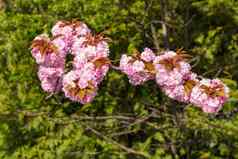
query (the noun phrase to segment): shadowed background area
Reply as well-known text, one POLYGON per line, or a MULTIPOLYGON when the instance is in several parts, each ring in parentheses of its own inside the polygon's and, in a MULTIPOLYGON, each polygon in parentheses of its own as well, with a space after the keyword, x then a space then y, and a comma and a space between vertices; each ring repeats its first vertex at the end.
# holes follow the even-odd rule
POLYGON ((35 158, 44 159, 112 159, 125 158, 140 159, 146 158, 157 159, 167 159, 178 158, 191 159, 199 158, 203 159, 238 158, 238 110, 237 106, 238 92, 238 2, 233 0, 116 0, 0 0, 0 158, 7 159, 31 159, 35 158), (84 106, 78 103, 73 103, 61 93, 52 96, 42 91, 37 75, 37 66, 31 55, 29 48, 34 37, 42 33, 49 33, 52 26, 59 20, 70 20, 77 19, 84 22, 96 33, 100 32, 112 39, 110 46, 110 58, 116 66, 123 53, 131 54, 135 48, 141 51, 145 47, 149 47, 156 51, 183 48, 193 57, 190 62, 193 67, 193 71, 208 78, 219 78, 225 82, 231 90, 231 98, 218 114, 209 115, 193 106, 175 102, 164 95, 154 81, 150 81, 142 86, 135 87, 129 84, 127 77, 118 71, 112 70, 108 73, 101 85, 98 94, 93 102, 84 106))

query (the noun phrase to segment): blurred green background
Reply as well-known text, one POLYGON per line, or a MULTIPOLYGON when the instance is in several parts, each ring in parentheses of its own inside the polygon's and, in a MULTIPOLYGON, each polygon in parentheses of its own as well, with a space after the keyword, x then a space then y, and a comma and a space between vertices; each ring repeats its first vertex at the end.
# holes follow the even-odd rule
POLYGON ((238 159, 238 110, 237 106, 238 92, 237 86, 238 78, 238 2, 234 0, 0 0, 0 151, 0 159, 7 159, 141 159, 147 158, 156 159, 209 159, 238 159), (208 78, 213 78, 217 77, 223 80, 231 89, 231 97, 229 101, 219 113, 211 115, 204 113, 198 108, 173 101, 164 95, 154 81, 150 81, 142 86, 134 87, 129 84, 127 77, 119 72, 111 70, 101 85, 98 95, 92 103, 84 106, 65 99, 62 93, 50 97, 41 90, 37 75, 37 66, 31 55, 29 47, 34 37, 42 33, 49 33, 53 25, 59 20, 70 20, 76 18, 82 20, 95 32, 102 32, 113 40, 110 44, 111 51, 110 56, 116 66, 122 53, 131 53, 136 47, 140 50, 144 47, 150 47, 155 50, 183 48, 194 57, 191 61, 194 71, 208 78))

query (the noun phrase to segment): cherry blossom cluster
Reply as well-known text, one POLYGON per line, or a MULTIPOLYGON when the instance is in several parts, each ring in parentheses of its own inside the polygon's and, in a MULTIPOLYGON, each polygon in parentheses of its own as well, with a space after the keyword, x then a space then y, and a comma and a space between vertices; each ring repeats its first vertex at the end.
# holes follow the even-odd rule
POLYGON ((205 112, 210 113, 214 113, 219 111, 222 107, 229 97, 229 88, 218 79, 207 79, 200 77, 196 74, 191 71, 191 65, 185 60, 190 56, 181 50, 176 51, 178 52, 168 51, 164 52, 159 56, 155 57, 154 63, 156 75, 156 82, 169 97, 178 101, 187 103, 191 103, 196 106, 201 108, 205 112))
POLYGON ((63 36, 58 36, 51 39, 47 36, 47 35, 44 34, 37 36, 34 40, 32 44, 32 54, 36 61, 39 65, 38 72, 38 76, 41 82, 41 85, 44 91, 49 92, 56 92, 60 90, 62 85, 62 78, 64 71, 65 60, 66 52, 66 44, 63 38, 63 36))
POLYGON ((159 56, 156 56, 150 48, 145 48, 141 54, 137 52, 130 56, 123 54, 120 60, 120 70, 127 75, 131 84, 136 85, 140 85, 149 80, 155 79, 156 83, 160 86, 166 95, 175 100, 186 103, 191 103, 196 106, 200 107, 204 112, 210 113, 214 113, 219 111, 223 105, 228 99, 229 95, 229 89, 218 79, 206 79, 200 77, 196 74, 191 71, 191 67, 187 60, 190 56, 180 49, 175 52, 173 51, 169 51, 161 52, 159 56))
MULTIPOLYGON (((109 53, 108 39, 99 34, 94 36, 85 23, 78 21, 58 21, 51 30, 52 38, 45 34, 40 35, 35 38, 32 43, 31 48, 32 55, 35 59, 38 66, 38 75, 43 90, 50 93, 55 93, 63 90, 66 97, 73 101, 79 102, 83 104, 89 103, 93 100, 97 93, 98 88, 103 79, 112 65, 108 57, 109 53), (73 60, 69 62, 69 56, 73 56, 73 60)), ((204 112, 211 113, 218 112, 229 98, 229 88, 218 79, 207 79, 197 75, 191 71, 191 66, 186 60, 191 57, 182 50, 172 51, 165 51, 157 55, 150 48, 145 48, 141 53, 136 51, 130 56, 124 53, 121 58, 119 67, 112 67, 117 68, 129 77, 129 82, 133 85, 141 85, 150 80, 155 80, 167 96, 175 100, 186 103, 190 103, 201 108, 204 112)))
POLYGON ((133 85, 140 85, 149 80, 153 80, 155 77, 155 71, 154 67, 153 62, 156 56, 151 49, 147 48, 145 48, 143 52, 140 54, 139 52, 135 52, 132 56, 128 56, 125 54, 122 55, 120 62, 120 70, 128 76, 129 80, 129 82, 133 85))
POLYGON ((41 82, 42 89, 47 92, 52 93, 58 92, 62 90, 66 94, 64 95, 72 100, 79 102, 83 104, 91 102, 97 93, 98 87, 104 76, 105 76, 109 69, 110 62, 108 58, 109 52, 109 47, 106 39, 101 35, 92 35, 90 30, 87 25, 79 21, 58 21, 53 27, 51 31, 53 37, 49 39, 48 35, 44 34, 37 36, 33 41, 31 46, 31 50, 32 54, 36 61, 39 66, 38 69, 38 76, 41 82), (73 56, 72 67, 68 72, 66 57, 69 54, 73 56))
POLYGON ((63 89, 65 96, 69 98, 74 101, 78 101, 83 104, 91 102, 95 96, 99 85, 108 71, 109 70, 110 62, 108 58, 109 52, 109 47, 106 39, 99 35, 94 36, 89 33, 84 36, 82 36, 74 40, 72 47, 71 53, 74 57, 73 64, 73 69, 64 76, 63 81, 63 89))

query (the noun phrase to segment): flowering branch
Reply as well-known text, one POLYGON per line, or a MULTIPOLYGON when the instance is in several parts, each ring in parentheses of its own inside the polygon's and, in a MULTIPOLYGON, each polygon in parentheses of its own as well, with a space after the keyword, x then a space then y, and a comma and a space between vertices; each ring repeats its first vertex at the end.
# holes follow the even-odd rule
MULTIPOLYGON (((192 57, 181 49, 175 51, 161 51, 158 56, 150 48, 145 48, 142 53, 135 50, 132 56, 122 55, 119 66, 114 66, 109 58, 109 47, 108 42, 110 39, 106 38, 101 34, 93 35, 87 25, 82 22, 73 20, 72 22, 66 21, 58 21, 52 29, 52 33, 53 37, 51 38, 44 34, 36 37, 33 41, 31 46, 32 54, 39 66, 38 76, 41 82, 41 86, 46 92, 53 93, 63 91, 66 97, 74 101, 84 104, 91 102, 97 94, 97 91, 101 82, 108 72, 110 67, 126 74, 129 78, 129 82, 133 85, 141 85, 150 80, 155 80, 166 95, 175 100, 185 103, 190 103, 201 108, 204 112, 211 113, 215 113, 220 110, 229 97, 229 88, 218 79, 207 79, 202 77, 191 71, 192 68, 188 61, 192 57), (72 67, 67 73, 66 56, 69 54, 73 56, 72 67)), ((166 33, 164 36, 165 46, 168 50, 168 38, 166 28, 163 28, 166 33)), ((162 6, 166 7, 165 1, 161 0, 162 6)), ((195 66, 200 59, 195 58, 196 61, 195 66)), ((162 8, 163 12, 166 12, 166 8, 162 8)), ((152 30, 156 29, 152 25, 152 30)), ((156 46, 158 50, 160 46, 156 46)))

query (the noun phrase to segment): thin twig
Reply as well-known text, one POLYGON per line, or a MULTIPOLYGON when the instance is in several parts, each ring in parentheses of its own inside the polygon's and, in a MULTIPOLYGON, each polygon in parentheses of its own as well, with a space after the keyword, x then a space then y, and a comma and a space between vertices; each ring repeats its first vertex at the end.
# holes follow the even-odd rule
POLYGON ((134 150, 135 149, 129 148, 117 142, 106 136, 102 134, 98 131, 88 126, 85 128, 89 130, 99 137, 115 145, 121 149, 127 152, 128 154, 132 154, 142 156, 147 158, 151 158, 149 157, 151 156, 143 152, 134 150))
POLYGON ((217 72, 214 77, 215 78, 216 78, 220 75, 223 70, 222 68, 219 68, 217 72))
POLYGON ((169 49, 169 45, 168 32, 167 25, 165 24, 167 17, 167 0, 160 0, 161 11, 162 19, 161 21, 163 22, 162 25, 162 29, 164 41, 164 46, 167 50, 169 49))
POLYGON ((197 56, 193 58, 189 61, 188 60, 189 63, 196 62, 192 65, 192 69, 193 68, 199 64, 200 62, 200 56, 197 56))
POLYGON ((50 98, 54 95, 54 93, 50 93, 49 95, 45 97, 45 101, 46 100, 50 98))
POLYGON ((183 25, 185 26, 189 25, 192 21, 195 16, 195 14, 191 16, 191 18, 183 25))
POLYGON ((111 137, 121 136, 124 135, 131 134, 136 132, 136 130, 128 130, 130 131, 126 131, 114 133, 110 134, 111 137))
POLYGON ((109 66, 115 70, 120 71, 121 71, 120 67, 112 65, 109 66))
POLYGON ((153 42, 156 48, 156 51, 159 51, 160 50, 159 41, 157 37, 157 33, 153 24, 151 24, 151 33, 152 31, 153 42))
POLYGON ((154 113, 153 113, 149 114, 149 115, 142 118, 137 119, 137 120, 128 126, 129 127, 131 127, 138 124, 143 123, 147 120, 151 118, 152 116, 153 118, 154 113))
POLYGON ((111 119, 124 120, 133 120, 136 118, 132 117, 124 116, 114 115, 116 116, 79 116, 81 117, 75 116, 71 116, 75 119, 80 120, 107 120, 111 119))

